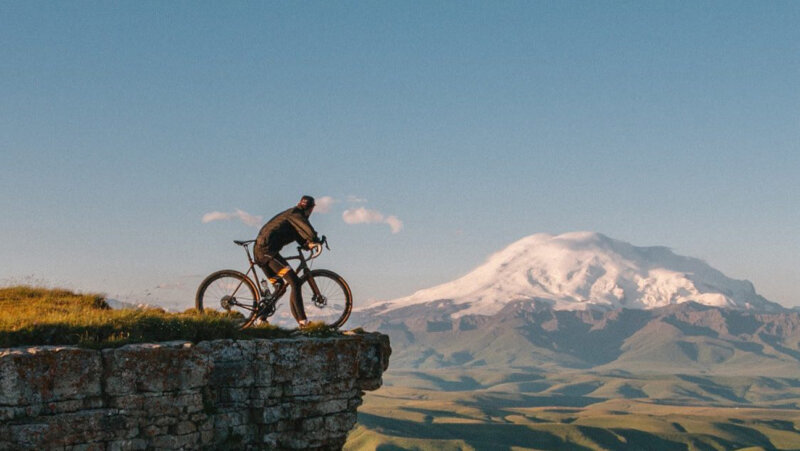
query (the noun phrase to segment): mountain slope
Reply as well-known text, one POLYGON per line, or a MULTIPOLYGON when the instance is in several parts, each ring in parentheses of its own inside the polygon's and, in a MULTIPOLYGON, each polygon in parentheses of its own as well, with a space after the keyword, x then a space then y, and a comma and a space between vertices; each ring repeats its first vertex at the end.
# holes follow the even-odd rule
POLYGON ((649 309, 690 302, 713 306, 773 311, 780 311, 781 307, 758 295, 750 282, 731 279, 701 260, 677 255, 666 247, 639 247, 592 232, 576 232, 559 235, 537 234, 523 238, 490 257, 487 262, 457 280, 417 292, 409 296, 372 306, 375 311, 389 311, 408 306, 446 298, 461 307, 453 316, 474 314, 491 315, 500 311, 507 303, 517 300, 542 300, 558 310, 614 309, 618 308, 649 309))
POLYGON ((491 256, 486 263, 458 280, 354 312, 349 323, 390 335, 393 351, 383 390, 361 406, 359 429, 350 435, 349 449, 368 447, 418 447, 432 443, 441 449, 535 447, 547 449, 738 449, 754 445, 766 449, 796 449, 798 433, 796 422, 800 394, 800 311, 786 309, 757 295, 751 283, 730 279, 700 260, 679 256, 662 247, 637 247, 594 233, 578 233, 555 236, 534 234, 491 256))
POLYGON ((350 323, 389 334, 395 351, 392 366, 422 369, 457 367, 492 367, 643 372, 737 374, 796 374, 800 369, 800 313, 786 309, 759 296, 750 282, 733 280, 699 259, 676 255, 665 247, 637 247, 596 233, 582 232, 554 236, 543 234, 529 236, 492 255, 487 262, 460 279, 355 312, 350 323))
POLYGON ((521 368, 549 371, 572 370, 621 371, 633 373, 703 374, 794 377, 800 370, 800 312, 765 313, 708 306, 692 302, 649 310, 634 309, 570 311, 553 309, 549 304, 536 301, 514 301, 492 316, 472 315, 452 316, 460 307, 451 301, 437 301, 429 304, 407 306, 375 316, 359 312, 352 319, 370 330, 377 330, 390 335, 393 349, 392 368, 432 369, 453 367, 468 368, 521 368))

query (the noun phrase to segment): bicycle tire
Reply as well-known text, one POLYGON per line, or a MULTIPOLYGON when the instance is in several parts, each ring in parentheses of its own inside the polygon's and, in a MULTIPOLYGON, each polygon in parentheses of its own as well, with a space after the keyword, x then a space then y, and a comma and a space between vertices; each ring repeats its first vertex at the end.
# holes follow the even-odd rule
POLYGON ((350 315, 352 308, 352 294, 348 284, 342 277, 332 271, 321 269, 310 270, 310 275, 318 287, 323 298, 317 300, 308 281, 308 274, 301 279, 300 287, 303 298, 303 306, 308 320, 315 322, 321 321, 330 326, 338 329, 346 322, 350 315))
POLYGON ((252 280, 240 272, 233 270, 222 270, 213 273, 201 282, 195 297, 195 307, 199 312, 214 311, 222 313, 237 313, 241 315, 241 328, 245 328, 253 323, 259 299, 258 291, 252 280))

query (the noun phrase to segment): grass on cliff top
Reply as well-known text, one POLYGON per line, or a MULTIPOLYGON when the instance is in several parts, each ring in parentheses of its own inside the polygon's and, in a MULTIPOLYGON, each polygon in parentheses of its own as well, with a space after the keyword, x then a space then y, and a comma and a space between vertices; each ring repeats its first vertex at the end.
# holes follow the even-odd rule
MULTIPOLYGON (((93 348, 118 347, 126 344, 178 340, 197 341, 228 338, 242 339, 255 338, 281 338, 293 335, 292 331, 268 325, 250 328, 243 331, 238 329, 235 315, 210 312, 202 314, 193 309, 180 313, 168 313, 159 309, 131 310, 111 310, 100 294, 79 294, 66 290, 41 288, 26 286, 0 288, 0 347, 11 347, 29 345, 75 345, 93 348)), ((302 334, 312 336, 331 335, 330 329, 322 325, 302 334)))

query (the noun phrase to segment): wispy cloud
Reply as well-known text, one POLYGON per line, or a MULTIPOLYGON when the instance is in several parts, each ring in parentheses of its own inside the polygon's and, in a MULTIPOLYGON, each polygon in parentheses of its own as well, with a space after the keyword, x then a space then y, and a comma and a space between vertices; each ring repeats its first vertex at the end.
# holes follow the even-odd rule
POLYGON ((332 205, 338 202, 338 200, 330 196, 324 196, 316 199, 316 203, 314 213, 329 213, 332 205))
POLYGON ((403 223, 400 219, 393 215, 386 217, 384 222, 389 225, 393 233, 397 233, 401 231, 403 227, 403 223))
POLYGON ((352 203, 366 203, 367 201, 366 199, 353 195, 348 195, 347 198, 347 202, 352 203))
POLYGON ((386 217, 380 211, 368 209, 362 207, 357 208, 348 209, 343 212, 342 217, 345 223, 350 224, 362 224, 383 223, 389 225, 393 233, 397 233, 403 228, 403 224, 400 219, 393 215, 386 217))
POLYGON ((263 221, 263 217, 261 216, 252 215, 240 209, 236 209, 234 212, 230 213, 215 211, 204 214, 202 218, 202 223, 208 223, 213 221, 237 219, 249 226, 254 227, 259 227, 263 221))

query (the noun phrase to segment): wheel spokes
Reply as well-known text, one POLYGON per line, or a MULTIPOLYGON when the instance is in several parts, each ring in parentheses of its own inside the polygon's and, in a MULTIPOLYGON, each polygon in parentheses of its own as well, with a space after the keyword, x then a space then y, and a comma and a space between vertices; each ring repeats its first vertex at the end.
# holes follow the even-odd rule
POLYGON ((245 310, 248 312, 253 312, 256 300, 244 282, 232 277, 219 279, 215 281, 207 287, 203 297, 203 302, 204 308, 208 308, 214 310, 219 310, 230 311, 238 309, 245 310))

